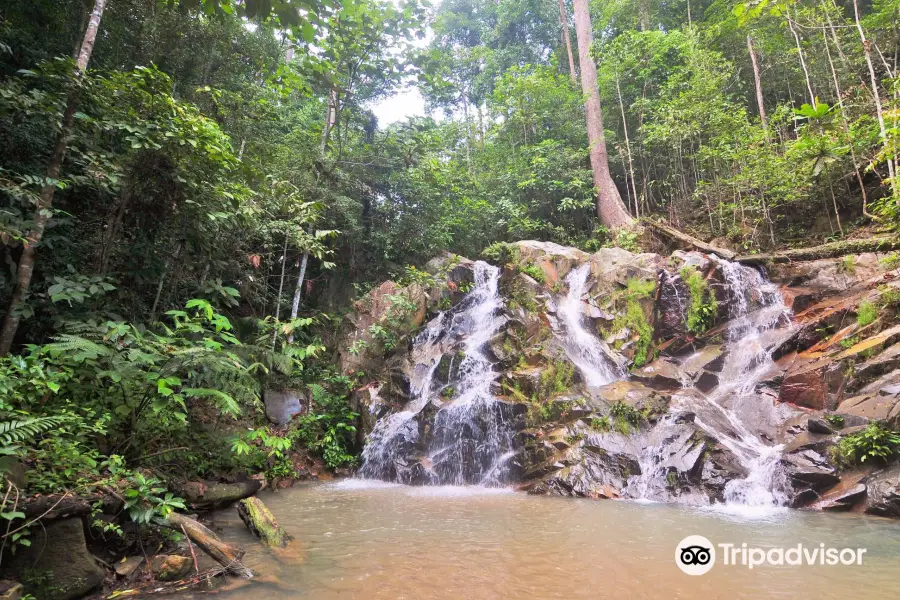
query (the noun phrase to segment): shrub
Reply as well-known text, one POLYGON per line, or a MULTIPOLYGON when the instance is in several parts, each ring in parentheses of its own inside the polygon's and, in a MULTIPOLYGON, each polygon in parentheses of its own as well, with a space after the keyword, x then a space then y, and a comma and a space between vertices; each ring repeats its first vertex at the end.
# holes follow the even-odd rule
POLYGON ((896 432, 877 422, 873 422, 868 425, 865 430, 842 438, 837 448, 837 459, 843 464, 847 465, 860 464, 871 460, 886 462, 897 455, 900 450, 900 433, 896 432))

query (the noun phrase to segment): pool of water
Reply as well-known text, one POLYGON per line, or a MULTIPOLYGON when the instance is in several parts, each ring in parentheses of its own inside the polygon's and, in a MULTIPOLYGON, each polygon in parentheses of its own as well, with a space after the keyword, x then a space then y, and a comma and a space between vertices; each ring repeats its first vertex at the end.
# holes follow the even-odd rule
MULTIPOLYGON (((449 487, 413 487, 348 480, 344 482, 301 486, 260 496, 295 540, 287 551, 271 551, 253 539, 232 509, 215 514, 215 523, 223 538, 247 547, 246 564, 261 575, 250 582, 234 582, 217 592, 216 597, 232 599, 489 600, 533 598, 593 599, 601 598, 660 599, 862 598, 868 600, 896 598, 900 571, 900 523, 876 518, 773 509, 763 511, 717 510, 621 501, 594 501, 536 497, 505 490, 449 487), (862 565, 733 567, 723 565, 721 555, 710 572, 697 578, 681 573, 675 562, 676 545, 688 535, 702 535, 717 545, 725 543, 755 547, 808 547, 866 548, 862 565)), ((181 598, 204 597, 196 592, 181 598)))

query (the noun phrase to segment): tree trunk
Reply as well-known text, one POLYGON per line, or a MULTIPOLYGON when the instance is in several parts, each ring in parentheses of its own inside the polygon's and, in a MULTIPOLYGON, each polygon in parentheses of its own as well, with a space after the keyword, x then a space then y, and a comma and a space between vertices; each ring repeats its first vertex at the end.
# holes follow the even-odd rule
POLYGON ((603 130, 602 110, 597 82, 596 66, 590 54, 592 42, 592 30, 587 0, 575 0, 575 20, 580 62, 582 87, 585 98, 586 119, 590 149, 590 157, 594 182, 598 195, 596 205, 597 216, 603 224, 611 229, 615 229, 632 224, 633 220, 626 210, 618 190, 610 175, 607 150, 603 130))
MULTIPOLYGON (((871 56, 871 46, 870 42, 866 37, 864 30, 861 25, 857 0, 853 1, 855 22, 862 42, 865 57, 871 80, 872 89, 876 107, 876 111, 880 129, 880 134, 886 150, 889 144, 887 136, 882 104, 880 94, 878 88, 878 80, 874 68, 871 56)), ((888 156, 887 162, 891 181, 892 192, 895 197, 898 195, 898 183, 896 180, 894 162, 892 157, 888 156)))
POLYGON ((225 568, 229 573, 242 578, 252 578, 253 573, 240 562, 244 552, 243 548, 234 546, 221 541, 212 531, 195 520, 177 513, 171 513, 167 519, 167 525, 176 531, 184 532, 190 540, 225 568))
POLYGON ((751 60, 754 78, 757 103, 762 125, 764 129, 768 129, 767 120, 762 90, 760 73, 758 65, 756 53, 753 46, 752 39, 748 34, 747 41, 748 50, 751 60))
POLYGON ((626 152, 631 183, 631 187, 634 200, 634 217, 640 218, 639 204, 635 180, 635 174, 625 111, 620 86, 618 72, 616 72, 616 87, 620 108, 626 147, 626 152))
MULTIPOLYGON (((308 265, 309 253, 305 252, 302 258, 300 271, 295 289, 292 306, 291 315, 291 320, 296 319, 298 315, 300 302, 302 294, 302 289, 308 265)), ((294 338, 292 333, 288 338, 288 343, 293 343, 294 338)))
POLYGON ((804 74, 805 80, 810 97, 810 105, 815 107, 816 103, 816 98, 813 89, 809 73, 804 56, 799 36, 794 27, 792 18, 789 8, 786 17, 789 28, 794 37, 798 53, 800 64, 804 74))
POLYGON ((650 27, 649 0, 638 0, 638 7, 639 25, 640 31, 649 31, 650 27))
POLYGON ((571 78, 573 83, 577 84, 578 81, 573 52, 569 31, 567 14, 566 13, 565 0, 558 0, 560 12, 560 20, 563 40, 567 51, 571 78))
POLYGON ((289 238, 286 233, 282 257, 281 260, 281 270, 278 293, 276 299, 275 316, 275 327, 273 332, 272 341, 273 349, 275 345, 277 337, 277 325, 280 315, 280 307, 283 290, 285 276, 286 262, 286 258, 289 238))
MULTIPOLYGON (((42 189, 35 213, 34 224, 26 237, 16 276, 16 284, 0 330, 0 357, 9 354, 20 320, 22 304, 29 292, 34 269, 37 247, 40 243, 47 224, 52 214, 52 205, 57 184, 68 147, 68 139, 73 128, 78 102, 77 86, 73 85, 69 92, 61 126, 47 170, 48 183, 42 189)), ((86 70, 92 53, 100 24, 107 0, 95 0, 94 8, 91 14, 76 63, 75 78, 81 78, 86 70)))

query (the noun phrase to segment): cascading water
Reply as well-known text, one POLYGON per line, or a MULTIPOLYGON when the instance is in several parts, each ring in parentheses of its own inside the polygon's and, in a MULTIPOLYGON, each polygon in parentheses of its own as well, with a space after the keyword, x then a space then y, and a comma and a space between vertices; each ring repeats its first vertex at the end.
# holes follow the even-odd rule
POLYGON ((784 322, 790 315, 777 288, 754 269, 724 260, 720 262, 729 296, 730 321, 727 332, 727 356, 720 376, 718 388, 705 399, 724 420, 725 428, 716 419, 704 420, 698 416, 695 422, 732 452, 749 474, 744 478, 730 481, 725 488, 725 503, 752 506, 782 506, 788 501, 789 482, 780 465, 782 446, 767 444, 745 426, 737 411, 742 404, 760 401, 754 390, 760 378, 772 365, 771 349, 765 342, 765 335, 784 322), (751 312, 748 298, 757 293, 757 310, 751 312), (726 409, 726 400, 731 407, 726 409))
POLYGON ((590 273, 590 264, 587 263, 570 272, 566 279, 569 289, 568 294, 559 304, 557 313, 561 320, 560 338, 566 354, 579 370, 588 386, 597 387, 605 385, 623 377, 622 369, 602 340, 598 339, 584 328, 582 320, 582 297, 586 290, 588 277, 590 273))
POLYGON ((413 397, 406 410, 386 416, 378 422, 369 437, 363 453, 363 464, 359 473, 361 477, 400 481, 405 483, 498 485, 505 482, 508 461, 514 454, 514 434, 509 422, 511 414, 507 406, 492 395, 491 387, 497 376, 485 347, 506 321, 501 313, 504 303, 498 293, 500 270, 483 262, 477 262, 474 268, 475 286, 446 325, 444 316, 433 322, 414 342, 414 355, 420 349, 431 361, 422 366, 425 372, 419 384, 412 389, 413 397), (422 432, 415 417, 430 403, 440 402, 432 388, 432 380, 444 353, 428 353, 426 346, 438 345, 442 337, 452 341, 462 339, 462 347, 452 349, 464 355, 455 372, 452 389, 455 399, 441 406, 434 417, 433 427, 422 432), (420 456, 418 471, 397 468, 414 452, 417 444, 424 445, 424 457, 420 456), (418 474, 414 482, 408 474, 418 474))
MULTIPOLYGON (((731 480, 725 485, 724 496, 726 504, 762 507, 782 506, 788 501, 789 482, 780 465, 782 446, 767 444, 745 425, 739 411, 761 401, 755 390, 760 378, 772 366, 771 347, 765 342, 768 334, 789 319, 790 312, 785 306, 778 289, 754 269, 722 260, 720 265, 728 295, 729 321, 726 337, 726 357, 720 374, 718 387, 708 395, 702 394, 685 374, 683 385, 689 392, 684 397, 690 411, 696 413, 693 422, 733 454, 747 474, 744 478, 731 480), (699 398, 701 403, 697 406, 695 398, 699 398)), ((647 444, 639 461, 641 474, 629 480, 628 494, 635 498, 651 499, 666 494, 655 487, 665 475, 667 452, 673 438, 683 435, 677 424, 678 416, 676 412, 664 417, 647 436, 647 444)))

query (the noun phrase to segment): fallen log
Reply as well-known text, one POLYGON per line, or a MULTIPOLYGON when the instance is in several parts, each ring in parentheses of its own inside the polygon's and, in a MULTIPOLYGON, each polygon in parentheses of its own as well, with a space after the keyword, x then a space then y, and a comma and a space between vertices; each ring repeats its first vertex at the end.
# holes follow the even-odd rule
POLYGON ((244 549, 221 541, 212 531, 194 519, 173 512, 169 516, 165 525, 177 531, 185 533, 190 540, 226 569, 229 574, 244 578, 250 578, 254 575, 251 570, 244 566, 240 561, 244 554, 244 549))
POLYGON ((900 237, 892 236, 879 236, 874 238, 845 240, 812 247, 793 249, 775 253, 737 256, 734 260, 739 263, 755 265, 801 261, 809 261, 870 252, 885 252, 900 249, 900 237))
POLYGON ((646 220, 643 224, 666 237, 701 251, 708 254, 714 254, 728 260, 732 260, 736 257, 736 253, 726 249, 717 247, 703 241, 662 223, 650 220, 646 220))
POLYGON ((171 489, 194 507, 199 509, 214 508, 219 508, 255 494, 261 489, 262 483, 257 480, 250 479, 245 481, 233 483, 226 483, 195 481, 179 484, 172 484, 171 489))
POLYGON ((252 533, 258 537, 267 545, 274 548, 284 548, 291 538, 281 527, 273 515, 260 499, 252 497, 240 501, 238 505, 238 513, 241 519, 252 533))
POLYGON ((123 503, 120 499, 108 494, 93 494, 81 496, 70 494, 53 494, 41 496, 32 496, 24 498, 16 509, 22 512, 28 520, 37 519, 44 521, 51 521, 73 516, 83 516, 91 513, 94 505, 98 501, 102 503, 104 512, 115 514, 121 510, 123 503))

